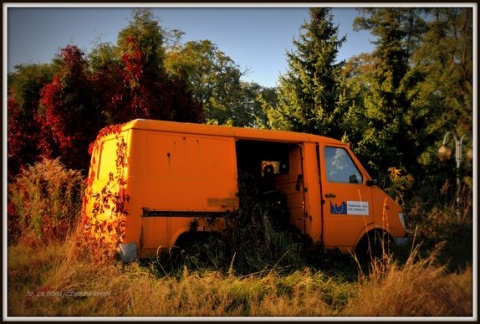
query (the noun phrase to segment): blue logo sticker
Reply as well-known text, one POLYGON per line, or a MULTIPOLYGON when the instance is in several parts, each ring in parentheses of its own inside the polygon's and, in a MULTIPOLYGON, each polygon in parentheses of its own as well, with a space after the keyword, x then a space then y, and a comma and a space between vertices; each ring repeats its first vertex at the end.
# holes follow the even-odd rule
POLYGON ((333 214, 347 214, 347 206, 346 202, 342 202, 339 207, 336 203, 335 206, 330 200, 330 213, 333 214))

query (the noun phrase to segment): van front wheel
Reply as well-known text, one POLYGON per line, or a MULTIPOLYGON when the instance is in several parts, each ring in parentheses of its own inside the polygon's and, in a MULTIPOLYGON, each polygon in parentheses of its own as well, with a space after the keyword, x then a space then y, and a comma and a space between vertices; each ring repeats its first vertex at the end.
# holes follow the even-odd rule
POLYGON ((357 245, 355 250, 355 254, 359 261, 372 261, 377 259, 382 259, 389 256, 393 252, 395 243, 391 236, 385 231, 376 230, 370 232, 363 237, 357 245))

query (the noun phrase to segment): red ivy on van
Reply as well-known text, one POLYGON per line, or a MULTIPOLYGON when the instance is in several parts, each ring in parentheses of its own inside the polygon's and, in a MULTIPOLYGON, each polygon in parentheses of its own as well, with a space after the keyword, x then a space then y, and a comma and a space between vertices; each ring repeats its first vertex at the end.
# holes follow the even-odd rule
POLYGON ((125 218, 128 214, 125 203, 129 201, 129 197, 125 192, 125 179, 124 170, 127 165, 127 145, 124 138, 121 134, 122 124, 104 127, 99 133, 96 140, 90 146, 89 151, 90 155, 99 149, 99 142, 102 137, 109 135, 114 135, 117 140, 116 161, 116 173, 110 172, 108 180, 104 187, 99 191, 94 191, 93 182, 96 176, 95 171, 97 162, 92 158, 90 173, 87 179, 87 187, 83 198, 82 217, 80 225, 80 229, 85 239, 79 245, 84 252, 89 252, 98 262, 111 261, 114 257, 119 244, 123 243, 125 228, 125 218))

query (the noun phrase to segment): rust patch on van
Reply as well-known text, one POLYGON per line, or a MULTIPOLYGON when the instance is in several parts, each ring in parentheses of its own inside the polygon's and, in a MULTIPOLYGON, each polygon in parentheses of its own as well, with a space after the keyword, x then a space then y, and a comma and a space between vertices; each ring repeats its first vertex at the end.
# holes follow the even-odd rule
POLYGON ((211 206, 225 208, 238 208, 238 199, 234 198, 207 198, 207 202, 208 206, 211 206))

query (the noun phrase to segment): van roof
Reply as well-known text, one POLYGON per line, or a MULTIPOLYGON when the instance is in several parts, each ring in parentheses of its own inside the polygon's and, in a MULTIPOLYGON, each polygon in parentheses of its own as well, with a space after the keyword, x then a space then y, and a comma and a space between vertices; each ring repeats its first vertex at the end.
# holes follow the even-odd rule
POLYGON ((222 125, 212 125, 169 121, 146 119, 135 119, 123 125, 122 130, 136 129, 151 130, 159 130, 179 133, 183 133, 205 135, 213 135, 231 137, 238 139, 253 140, 274 140, 293 142, 318 142, 334 144, 347 145, 339 140, 323 136, 305 133, 273 130, 249 128, 247 127, 238 127, 222 125))

